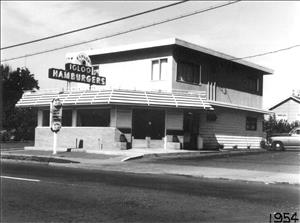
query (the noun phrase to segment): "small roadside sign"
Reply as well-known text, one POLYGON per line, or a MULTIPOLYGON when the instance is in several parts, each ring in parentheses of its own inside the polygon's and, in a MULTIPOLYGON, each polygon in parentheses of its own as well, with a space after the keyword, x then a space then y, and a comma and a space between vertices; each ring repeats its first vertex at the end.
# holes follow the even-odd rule
POLYGON ((56 154, 57 140, 57 134, 61 128, 62 124, 62 104, 59 98, 54 98, 51 103, 50 105, 51 121, 50 126, 52 133, 53 131, 53 154, 56 154))
POLYGON ((61 129, 62 115, 62 103, 61 103, 59 98, 54 98, 52 101, 50 110, 51 116, 51 131, 56 132, 56 133, 61 129))

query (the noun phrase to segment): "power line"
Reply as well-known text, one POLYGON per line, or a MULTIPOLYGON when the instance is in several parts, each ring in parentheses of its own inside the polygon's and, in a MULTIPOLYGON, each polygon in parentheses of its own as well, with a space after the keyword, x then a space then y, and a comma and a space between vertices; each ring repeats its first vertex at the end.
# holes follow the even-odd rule
POLYGON ((93 28, 105 25, 116 22, 131 18, 142 15, 152 12, 156 11, 170 7, 187 2, 188 0, 185 0, 178 2, 167 5, 152 9, 127 16, 108 21, 93 25, 77 29, 50 36, 30 41, 12 45, 4 47, 0 49, 1 50, 12 48, 38 42, 54 38, 66 35, 73 33, 82 31, 93 28))
POLYGON ((235 1, 219 5, 209 7, 209 8, 204 9, 196 11, 186 14, 172 18, 160 21, 152 24, 146 25, 128 30, 112 34, 98 38, 90 40, 72 44, 52 49, 42 51, 34 53, 7 59, 1 60, 1 62, 5 62, 14 60, 33 56, 42 54, 59 50, 88 43, 113 37, 125 34, 143 29, 162 24, 180 19, 191 16, 197 14, 223 7, 239 2, 240 0, 236 1, 235 1))
POLYGON ((244 57, 231 59, 233 61, 245 59, 257 57, 266 55, 275 53, 288 50, 295 48, 300 46, 300 44, 296 45, 294 45, 289 47, 283 48, 277 50, 271 51, 266 52, 253 55, 247 56, 244 57))

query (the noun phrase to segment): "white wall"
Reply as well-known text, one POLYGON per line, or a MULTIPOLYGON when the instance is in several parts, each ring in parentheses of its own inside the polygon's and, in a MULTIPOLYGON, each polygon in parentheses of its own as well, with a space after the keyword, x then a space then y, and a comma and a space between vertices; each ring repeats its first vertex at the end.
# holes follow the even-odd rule
POLYGON ((99 66, 100 76, 106 77, 106 86, 94 86, 98 89, 109 88, 114 88, 144 90, 163 90, 170 91, 172 86, 172 63, 173 57, 169 56, 167 57, 161 57, 157 58, 145 59, 130 61, 101 64, 99 66), (151 81, 151 72, 152 60, 166 58, 168 59, 167 70, 167 76, 166 80, 156 81, 151 81))
POLYGON ((281 116, 281 117, 285 116, 285 118, 288 122, 299 121, 300 121, 300 104, 294 101, 294 100, 290 100, 288 101, 274 109, 272 111, 276 113, 277 117, 281 116))

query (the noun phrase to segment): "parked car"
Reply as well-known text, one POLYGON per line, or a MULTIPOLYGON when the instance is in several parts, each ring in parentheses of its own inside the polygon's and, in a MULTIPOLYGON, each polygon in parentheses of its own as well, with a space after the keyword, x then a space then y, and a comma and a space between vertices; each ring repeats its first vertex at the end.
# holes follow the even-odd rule
POLYGON ((269 140, 269 144, 271 145, 271 148, 275 150, 278 149, 282 150, 290 148, 293 149, 300 149, 300 127, 296 127, 289 133, 287 135, 271 136, 269 140))

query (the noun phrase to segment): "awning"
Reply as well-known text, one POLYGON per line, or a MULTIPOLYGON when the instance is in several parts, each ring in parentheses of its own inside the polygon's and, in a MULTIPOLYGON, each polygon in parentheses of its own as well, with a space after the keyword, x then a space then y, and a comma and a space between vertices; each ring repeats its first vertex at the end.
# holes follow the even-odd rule
POLYGON ((193 93, 177 91, 179 92, 146 91, 130 90, 110 89, 108 90, 94 90, 76 91, 72 91, 57 93, 42 93, 38 92, 32 93, 25 93, 15 106, 20 107, 42 107, 49 106, 51 101, 56 97, 60 98, 63 106, 72 106, 76 105, 80 106, 89 105, 105 105, 109 104, 120 105, 135 105, 157 107, 171 107, 194 108, 209 110, 213 110, 212 106, 206 101, 206 92, 191 92, 193 93))
POLYGON ((273 112, 268 110, 256 108, 255 107, 251 107, 247 106, 239 105, 228 103, 216 101, 208 100, 208 101, 212 106, 217 107, 222 107, 236 109, 241 110, 254 112, 258 113, 269 114, 273 114, 273 112))

